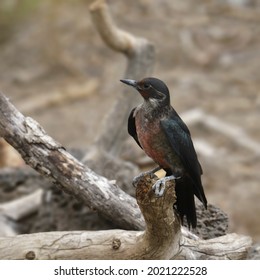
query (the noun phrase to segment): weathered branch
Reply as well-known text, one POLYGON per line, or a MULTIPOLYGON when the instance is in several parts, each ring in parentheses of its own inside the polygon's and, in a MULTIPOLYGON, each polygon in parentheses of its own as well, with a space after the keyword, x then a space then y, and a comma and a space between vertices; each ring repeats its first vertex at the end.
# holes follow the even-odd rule
POLYGON ((138 41, 134 36, 116 27, 116 26, 110 14, 105 0, 97 0, 92 3, 90 7, 91 17, 92 15, 92 20, 97 30, 105 43, 111 48, 116 51, 121 52, 127 54, 134 52, 138 41))
POLYGON ((231 259, 235 260, 236 259, 245 259, 247 255, 248 251, 252 244, 252 240, 249 236, 244 236, 233 233, 229 234, 215 238, 207 240, 203 240, 199 239, 197 240, 193 240, 183 237, 181 242, 180 249, 180 254, 176 257, 179 259, 192 259, 196 260, 203 259, 216 260, 231 259))
POLYGON ((248 249, 252 242, 250 238, 232 234, 208 240, 202 240, 195 238, 189 239, 180 235, 180 221, 174 211, 172 206, 175 200, 174 182, 167 182, 166 190, 162 197, 156 197, 151 187, 158 178, 155 176, 151 178, 147 175, 137 182, 136 189, 136 195, 138 204, 144 216, 147 226, 144 232, 117 230, 95 231, 54 232, 38 233, 13 237, 0 238, 0 259, 240 259, 245 258, 248 249))
POLYGON ((180 250, 176 256, 176 252, 171 252, 165 248, 167 244, 174 246, 160 238, 158 246, 153 242, 154 247, 147 244, 147 240, 144 232, 140 231, 108 230, 104 231, 83 231, 38 233, 27 235, 20 235, 13 237, 0 238, 0 259, 165 259, 220 259, 245 259, 252 242, 250 238, 234 234, 230 234, 209 240, 188 240, 183 238, 184 242, 181 246, 176 248, 180 250), (164 247, 160 247, 163 242, 164 247))
MULTIPOLYGON (((144 38, 138 38, 118 28, 115 24, 110 14, 108 6, 104 0, 96 0, 90 7, 91 14, 93 23, 105 43, 114 50, 125 54, 127 58, 127 68, 125 73, 122 77, 137 79, 144 77, 151 73, 154 63, 154 46, 144 38)), ((116 155, 119 153, 124 140, 128 137, 126 127, 127 119, 131 109, 137 105, 140 97, 135 94, 131 94, 128 89, 124 88, 119 96, 114 106, 108 114, 104 122, 101 134, 97 136, 94 146, 95 148, 95 153, 87 155, 86 160, 95 158, 95 157, 99 158, 100 150, 104 157, 104 152, 116 155)))
MULTIPOLYGON (((213 258, 237 258, 243 256, 251 244, 251 239, 238 236, 232 236, 222 237, 214 243, 214 239, 207 241, 183 239, 181 247, 177 246, 180 234, 180 224, 173 211, 172 207, 174 200, 170 190, 162 199, 155 198, 150 188, 157 178, 146 178, 140 183, 142 187, 140 192, 137 187, 137 198, 147 224, 147 229, 145 233, 135 232, 111 231, 90 233, 86 232, 64 233, 45 233, 4 238, 0 239, 0 258, 38 258, 153 258, 181 258, 206 258, 208 254, 213 258), (121 250, 126 254, 116 254, 110 244, 123 244, 121 250), (8 246, 8 250, 4 249, 11 241, 12 247, 8 246), (151 250, 147 253, 147 244, 151 250), (102 251, 102 257, 98 252, 102 251)), ((82 200, 91 207, 95 207, 101 213, 123 227, 140 229, 144 228, 144 222, 136 202, 104 177, 99 176, 79 162, 63 149, 61 145, 48 136, 40 125, 30 118, 25 118, 7 99, 4 95, 0 93, 0 134, 20 152, 26 162, 42 174, 56 182, 63 190, 69 192, 77 198, 82 200)))
POLYGON ((32 119, 28 117, 24 117, 8 100, 4 95, 0 93, 0 135, 15 148, 19 151, 26 163, 43 175, 49 178, 59 186, 64 191, 83 201, 90 207, 97 210, 103 215, 114 222, 120 227, 128 229, 143 229, 144 223, 143 218, 136 203, 135 199, 129 196, 113 183, 111 183, 105 178, 96 174, 73 157, 58 143, 45 133, 42 127, 32 119))
POLYGON ((136 185, 137 202, 145 218, 147 226, 145 232, 115 230, 92 232, 54 232, 23 235, 11 238, 0 238, 0 259, 100 259, 168 259, 176 255, 179 251, 180 229, 180 220, 175 214, 172 206, 175 202, 175 197, 174 182, 168 182, 166 188, 164 195, 160 198, 156 197, 151 187, 158 179, 156 176, 151 177, 148 175, 139 180, 136 185))

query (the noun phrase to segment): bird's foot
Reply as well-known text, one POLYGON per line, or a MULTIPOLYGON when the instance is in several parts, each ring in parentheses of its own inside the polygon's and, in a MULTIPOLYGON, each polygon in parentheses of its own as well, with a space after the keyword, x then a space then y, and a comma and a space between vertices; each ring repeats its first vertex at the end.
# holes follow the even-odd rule
POLYGON ((132 183, 134 187, 136 187, 138 182, 141 181, 139 180, 148 175, 149 175, 151 179, 153 177, 155 172, 161 169, 160 167, 157 167, 153 169, 152 170, 140 173, 138 176, 134 177, 133 181, 132 183))
POLYGON ((179 179, 181 177, 176 177, 173 175, 169 176, 159 179, 152 187, 152 191, 153 190, 156 196, 161 197, 164 193, 166 187, 166 183, 167 181, 179 179))

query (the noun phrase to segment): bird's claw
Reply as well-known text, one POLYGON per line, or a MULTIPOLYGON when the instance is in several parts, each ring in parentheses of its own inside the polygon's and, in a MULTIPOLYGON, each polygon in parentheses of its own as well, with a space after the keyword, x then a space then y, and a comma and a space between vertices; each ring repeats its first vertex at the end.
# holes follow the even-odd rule
POLYGON ((136 187, 138 182, 141 181, 139 180, 146 176, 149 175, 150 177, 151 178, 155 176, 154 173, 155 172, 159 170, 161 168, 157 167, 149 171, 143 172, 137 176, 135 177, 134 178, 132 182, 133 186, 136 187))
POLYGON ((164 194, 165 188, 165 183, 166 183, 164 179, 166 178, 161 178, 163 179, 159 179, 152 187, 152 191, 153 190, 156 196, 160 197, 164 194))
POLYGON ((166 184, 167 181, 173 180, 181 178, 182 177, 176 177, 172 175, 170 176, 169 176, 159 179, 152 187, 152 189, 157 197, 159 197, 163 196, 164 192, 165 192, 166 184))

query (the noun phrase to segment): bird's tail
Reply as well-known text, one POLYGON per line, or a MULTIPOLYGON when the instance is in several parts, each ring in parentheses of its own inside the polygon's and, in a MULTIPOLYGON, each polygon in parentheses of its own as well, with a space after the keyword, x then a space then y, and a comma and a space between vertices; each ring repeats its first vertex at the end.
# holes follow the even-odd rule
POLYGON ((183 224, 183 220, 184 216, 186 216, 187 222, 189 227, 195 228, 197 224, 196 210, 195 206, 194 195, 194 189, 193 182, 189 176, 185 176, 181 178, 180 178, 175 181, 176 183, 175 189, 177 198, 176 205, 178 211, 182 222, 183 224))

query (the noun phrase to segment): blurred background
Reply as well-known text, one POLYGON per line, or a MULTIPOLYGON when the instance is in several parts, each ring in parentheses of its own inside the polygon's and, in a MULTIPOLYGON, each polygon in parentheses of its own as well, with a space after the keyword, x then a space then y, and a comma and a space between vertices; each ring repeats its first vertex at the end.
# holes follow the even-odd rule
MULTIPOLYGON (((146 38, 152 42, 156 49, 156 65, 152 75, 165 81, 170 88, 172 104, 181 115, 190 110, 199 109, 206 120, 189 125, 204 171, 203 181, 206 194, 209 202, 219 207, 228 214, 230 221, 229 231, 252 236, 256 242, 260 242, 260 162, 259 158, 260 142, 260 0, 149 0, 130 1, 108 0, 115 23, 122 28, 137 36, 146 38), (207 120, 215 121, 216 127, 207 124, 207 120), (246 141, 240 141, 238 134, 243 136, 246 141)), ((119 78, 124 78, 126 58, 105 46, 92 24, 88 8, 92 1, 76 0, 0 0, 0 90, 8 96, 21 112, 34 118, 43 126, 50 135, 66 147, 86 149, 92 142, 106 113, 122 92, 124 87, 119 82, 119 78)), ((142 158, 142 153, 133 141, 129 142, 142 158)))

